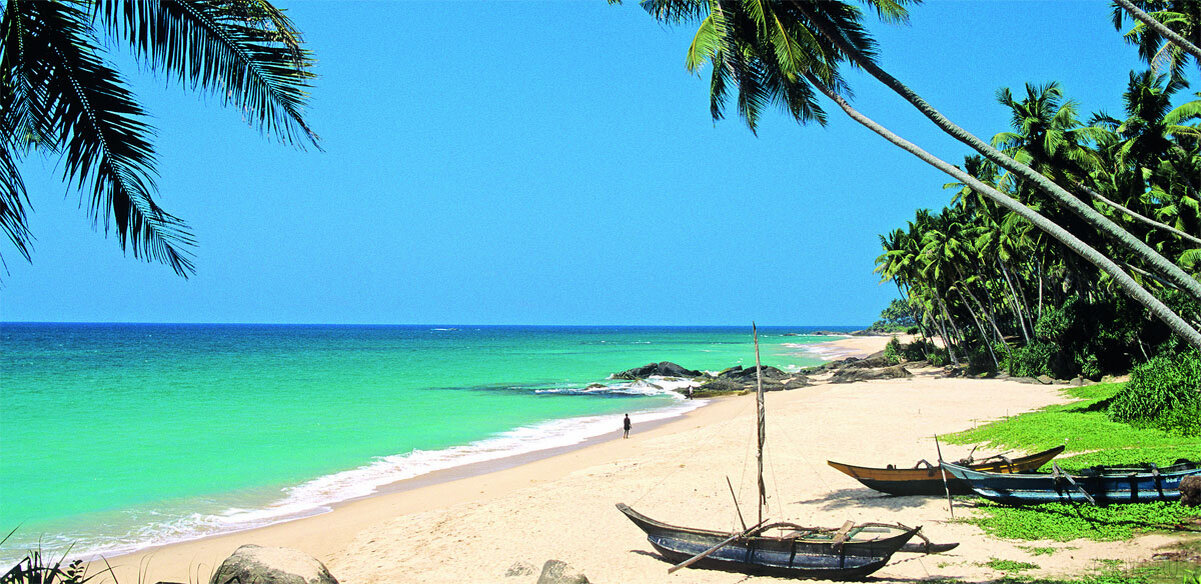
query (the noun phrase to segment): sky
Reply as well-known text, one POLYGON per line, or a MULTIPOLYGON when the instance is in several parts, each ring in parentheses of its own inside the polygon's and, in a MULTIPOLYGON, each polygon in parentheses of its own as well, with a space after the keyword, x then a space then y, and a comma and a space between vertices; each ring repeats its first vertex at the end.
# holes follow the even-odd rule
MULTIPOLYGON (((0 275, 0 317, 2 321, 619 325, 868 325, 897 293, 871 270, 881 250, 878 235, 906 224, 916 209, 946 206, 949 179, 854 123, 827 101, 828 126, 801 126, 775 110, 764 116, 755 137, 734 114, 715 124, 709 115, 708 79, 687 72, 683 57, 694 29, 661 26, 633 2, 613 7, 602 0, 441 2, 280 0, 318 58, 307 117, 325 151, 299 150, 262 135, 217 97, 192 92, 132 65, 119 44, 111 48, 157 128, 159 205, 188 222, 197 238, 195 276, 183 280, 166 267, 123 255, 114 237, 94 228, 56 158, 29 157, 21 168, 32 200, 33 262, 27 264, 6 240, 0 246, 9 273, 0 275)), ((962 126, 984 138, 1008 129, 1008 114, 994 99, 997 89, 1058 80, 1083 112, 1119 112, 1129 70, 1141 68, 1134 49, 1114 30, 1108 3, 1095 0, 930 0, 914 8, 908 27, 867 20, 880 45, 880 64, 962 126)), ((968 152, 871 77, 847 70, 858 110, 943 158, 957 164, 968 152)))

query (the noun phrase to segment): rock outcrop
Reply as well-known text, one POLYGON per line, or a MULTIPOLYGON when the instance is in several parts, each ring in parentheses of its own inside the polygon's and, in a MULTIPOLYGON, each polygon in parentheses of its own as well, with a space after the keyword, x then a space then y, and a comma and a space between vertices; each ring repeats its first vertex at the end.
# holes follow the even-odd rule
POLYGON ((622 379, 629 380, 644 379, 653 376, 692 378, 704 375, 699 371, 687 369, 677 364, 665 361, 657 363, 651 363, 644 366, 634 368, 611 375, 615 379, 622 379))
POLYGON ((265 547, 249 544, 240 547, 230 556, 224 560, 209 580, 209 584, 339 584, 321 562, 302 551, 290 548, 278 547, 265 547))
POLYGON ((536 584, 589 584, 589 580, 584 574, 576 572, 565 562, 558 560, 549 560, 545 563, 536 584))
POLYGON ((1195 507, 1201 506, 1201 475, 1193 475, 1182 478, 1179 487, 1181 494, 1181 503, 1186 506, 1195 507))
POLYGON ((830 379, 830 383, 848 383, 880 379, 907 378, 914 375, 899 364, 894 366, 874 369, 862 368, 846 368, 837 370, 830 379))

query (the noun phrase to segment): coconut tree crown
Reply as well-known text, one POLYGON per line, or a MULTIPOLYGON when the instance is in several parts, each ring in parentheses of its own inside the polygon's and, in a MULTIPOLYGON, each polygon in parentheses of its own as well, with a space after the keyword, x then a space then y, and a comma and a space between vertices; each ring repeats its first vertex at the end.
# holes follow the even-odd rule
POLYGON ((35 151, 62 156, 64 179, 84 193, 83 200, 94 222, 115 231, 120 246, 138 258, 165 263, 183 277, 195 272, 191 250, 195 242, 186 224, 156 203, 156 163, 152 141, 153 129, 122 76, 105 58, 103 37, 128 45, 134 55, 151 70, 192 88, 220 95, 225 104, 238 108, 252 125, 288 144, 318 146, 318 138, 303 118, 312 59, 290 19, 264 0, 6 0, 0 20, 0 187, 0 227, 23 256, 29 259, 31 235, 24 220, 29 201, 15 161, 35 151))
MULTIPOLYGON (((827 115, 817 102, 818 93, 810 81, 815 81, 842 95, 850 95, 850 90, 837 69, 847 58, 820 30, 832 30, 844 41, 870 59, 876 54, 876 44, 861 23, 862 13, 859 8, 845 2, 802 0, 643 0, 642 7, 659 21, 670 24, 697 24, 698 28, 686 56, 688 71, 698 72, 707 62, 710 66, 710 109, 714 120, 723 119, 733 83, 736 87, 735 103, 738 113, 752 132, 756 131, 762 112, 770 106, 779 106, 802 125, 811 122, 825 125, 827 115)), ((866 0, 866 4, 884 21, 905 22, 908 16, 905 5, 915 3, 907 0, 866 0)))

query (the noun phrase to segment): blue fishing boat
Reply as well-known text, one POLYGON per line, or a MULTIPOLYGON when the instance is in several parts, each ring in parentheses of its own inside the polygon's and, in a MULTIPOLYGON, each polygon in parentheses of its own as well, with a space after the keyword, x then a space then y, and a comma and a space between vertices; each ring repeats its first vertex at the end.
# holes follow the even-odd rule
POLYGON ((1069 474, 1054 466, 1052 473, 1021 473, 1005 474, 979 471, 946 462, 942 462, 942 468, 952 475, 968 484, 975 494, 996 502, 1015 505, 1060 502, 1084 502, 1098 505, 1178 500, 1181 495, 1179 488, 1180 481, 1187 476, 1201 474, 1201 462, 1182 459, 1170 466, 1161 468, 1151 464, 1136 466, 1097 466, 1069 474))

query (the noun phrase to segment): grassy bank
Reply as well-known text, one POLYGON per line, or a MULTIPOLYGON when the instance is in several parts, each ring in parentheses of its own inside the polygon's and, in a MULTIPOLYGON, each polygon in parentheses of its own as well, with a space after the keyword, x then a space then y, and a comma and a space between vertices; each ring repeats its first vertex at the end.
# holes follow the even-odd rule
MULTIPOLYGON (((1139 428, 1110 420, 1106 413, 1109 404, 1125 384, 1111 383, 1080 387, 1065 388, 1065 392, 1080 401, 1058 405, 992 422, 974 429, 944 437, 950 443, 967 444, 984 443, 992 448, 1037 451, 1065 444, 1065 453, 1054 461, 1064 470, 1077 470, 1099 464, 1112 465, 1146 463, 1168 465, 1180 458, 1201 459, 1201 437, 1180 437, 1152 428, 1139 428)), ((1125 540, 1139 533, 1156 531, 1179 532, 1201 532, 1201 508, 1189 508, 1177 503, 1156 502, 1098 507, 1086 505, 1053 504, 1013 507, 977 500, 977 514, 963 521, 975 524, 991 535, 1011 539, 1068 541, 1078 539, 1105 541, 1125 540)))

